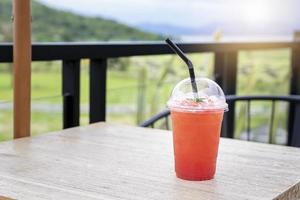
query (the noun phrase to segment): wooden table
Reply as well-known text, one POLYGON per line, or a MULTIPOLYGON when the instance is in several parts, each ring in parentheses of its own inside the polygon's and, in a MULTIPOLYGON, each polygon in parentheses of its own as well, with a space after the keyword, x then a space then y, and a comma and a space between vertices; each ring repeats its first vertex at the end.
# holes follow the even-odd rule
POLYGON ((48 134, 41 136, 21 139, 0 143, 0 196, 16 199, 124 199, 132 200, 151 199, 174 199, 178 200, 187 199, 231 199, 295 199, 300 197, 300 149, 280 146, 263 144, 227 139, 221 139, 217 173, 214 180, 199 182, 184 181, 176 178, 174 173, 173 158, 172 136, 171 132, 159 130, 133 127, 121 125, 104 123, 99 123, 89 126, 75 128, 48 134))

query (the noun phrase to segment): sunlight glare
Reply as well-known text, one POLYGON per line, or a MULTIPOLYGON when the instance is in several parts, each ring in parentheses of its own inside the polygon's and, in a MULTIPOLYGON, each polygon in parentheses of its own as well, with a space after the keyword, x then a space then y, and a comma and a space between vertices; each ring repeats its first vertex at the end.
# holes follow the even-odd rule
POLYGON ((270 5, 263 1, 261 1, 255 0, 257 1, 252 1, 248 3, 245 3, 242 10, 242 16, 246 22, 251 23, 253 23, 266 22, 271 20, 271 12, 270 5))

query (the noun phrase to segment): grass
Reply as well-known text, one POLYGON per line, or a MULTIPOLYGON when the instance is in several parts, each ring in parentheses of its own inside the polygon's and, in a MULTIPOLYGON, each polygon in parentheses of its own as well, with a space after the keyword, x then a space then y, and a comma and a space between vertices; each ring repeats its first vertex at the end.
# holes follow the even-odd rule
MULTIPOLYGON (((107 117, 108 121, 113 121, 130 124, 137 124, 137 115, 138 99, 138 92, 140 91, 145 100, 142 107, 142 112, 143 120, 165 107, 166 102, 175 83, 187 76, 186 66, 177 57, 171 56, 147 56, 143 57, 132 57, 126 69, 109 68, 107 83, 107 98, 108 110, 107 117), (143 90, 137 89, 140 83, 146 84, 143 90), (144 78, 138 78, 144 75, 144 78), (144 70, 144 74, 140 73, 144 70)), ((258 51, 243 51, 239 53, 237 88, 237 95, 266 94, 288 94, 290 73, 290 52, 287 48, 282 50, 258 51)), ((33 107, 42 105, 43 109, 48 109, 52 107, 57 107, 55 112, 44 112, 39 109, 32 110, 32 133, 33 135, 61 129, 62 123, 61 102, 62 104, 61 91, 62 84, 61 75, 61 62, 34 62, 32 67, 33 71, 32 76, 32 103, 33 107)), ((12 102, 12 83, 8 65, 0 64, 0 105, 4 105, 2 102, 12 102)), ((206 76, 212 78, 213 70, 213 54, 191 54, 190 56, 195 65, 196 75, 206 76)), ((12 134, 12 110, 1 108, 0 109, 0 140, 10 139, 12 134)), ((82 107, 87 107, 89 98, 89 91, 88 60, 83 60, 81 64, 81 91, 80 96, 82 107)), ((245 105, 239 104, 236 112, 237 120, 235 131, 238 138, 241 132, 245 131, 245 117, 243 113, 245 110, 245 105)), ((270 106, 266 104, 261 104, 262 110, 257 119, 252 121, 252 127, 255 128, 268 123, 269 115, 266 113, 270 106)), ((88 114, 86 109, 83 109, 81 116, 81 125, 88 124, 88 114)), ((280 120, 285 120, 285 115, 286 109, 278 109, 277 115, 280 120)))

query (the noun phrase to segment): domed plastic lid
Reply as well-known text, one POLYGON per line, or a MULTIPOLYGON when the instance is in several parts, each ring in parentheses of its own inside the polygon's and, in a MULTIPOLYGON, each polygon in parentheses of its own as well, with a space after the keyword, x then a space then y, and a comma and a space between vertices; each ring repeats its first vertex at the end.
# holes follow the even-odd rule
POLYGON ((192 111, 190 112, 199 111, 217 111, 219 110, 228 111, 228 105, 225 98, 223 91, 217 83, 209 79, 205 78, 196 78, 196 82, 198 91, 198 97, 200 98, 195 99, 192 89, 190 78, 188 78, 181 81, 175 86, 173 90, 170 98, 167 104, 171 110, 175 110, 192 111))

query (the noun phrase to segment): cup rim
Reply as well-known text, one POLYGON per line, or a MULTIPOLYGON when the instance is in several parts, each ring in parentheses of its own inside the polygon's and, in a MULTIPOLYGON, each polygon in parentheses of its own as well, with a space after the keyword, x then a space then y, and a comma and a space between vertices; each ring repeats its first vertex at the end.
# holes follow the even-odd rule
POLYGON ((173 110, 185 112, 217 112, 221 111, 225 112, 229 111, 228 105, 227 103, 221 104, 223 105, 218 106, 202 108, 189 106, 179 105, 170 105, 170 104, 168 101, 167 107, 168 109, 173 110))

